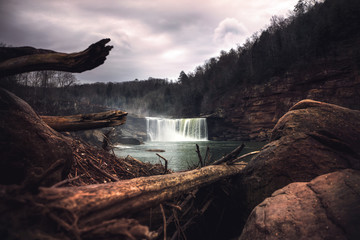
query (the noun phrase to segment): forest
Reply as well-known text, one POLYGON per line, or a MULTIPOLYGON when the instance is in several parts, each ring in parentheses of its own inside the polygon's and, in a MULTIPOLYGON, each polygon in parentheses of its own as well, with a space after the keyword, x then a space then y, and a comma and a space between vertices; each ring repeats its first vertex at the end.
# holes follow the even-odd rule
POLYGON ((5 87, 11 90, 28 102, 39 112, 43 114, 77 114, 81 109, 103 107, 113 109, 121 109, 135 115, 196 116, 210 114, 217 108, 219 101, 227 96, 229 92, 235 92, 246 87, 271 82, 274 77, 283 77, 290 71, 295 71, 317 59, 344 58, 356 59, 357 65, 360 69, 360 49, 354 45, 350 51, 348 44, 359 38, 358 25, 360 21, 360 2, 356 0, 328 0, 324 1, 308 0, 299 0, 289 17, 273 16, 268 26, 252 35, 243 45, 239 45, 229 51, 221 51, 219 56, 208 59, 193 71, 188 73, 181 71, 177 81, 172 81, 150 77, 146 80, 136 80, 124 82, 109 83, 78 84, 75 76, 69 73, 46 71, 27 73, 15 76, 1 83, 5 87))

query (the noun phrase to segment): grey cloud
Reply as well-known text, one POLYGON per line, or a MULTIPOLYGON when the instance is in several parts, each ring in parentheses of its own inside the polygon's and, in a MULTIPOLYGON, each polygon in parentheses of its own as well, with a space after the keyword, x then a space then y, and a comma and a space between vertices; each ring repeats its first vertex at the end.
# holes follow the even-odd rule
POLYGON ((229 34, 238 35, 245 35, 247 32, 246 28, 236 19, 232 18, 227 18, 222 21, 221 21, 217 27, 214 32, 214 36, 215 40, 219 41, 223 41, 229 34))
POLYGON ((275 0, 270 3, 259 0, 246 1, 238 0, 194 0, 123 0, 119 1, 101 0, 89 0, 85 1, 77 0, 18 0, 4 1, 0 0, 0 41, 16 46, 30 45, 35 47, 52 49, 57 51, 70 52, 79 51, 102 38, 109 37, 114 48, 110 54, 105 64, 96 69, 77 75, 83 82, 110 81, 128 81, 136 78, 143 79, 160 76, 172 78, 177 78, 181 69, 186 72, 194 70, 196 66, 202 64, 206 59, 218 55, 219 51, 237 43, 241 44, 242 38, 256 31, 269 20, 262 17, 268 15, 267 9, 274 5, 285 3, 289 5, 288 9, 292 9, 297 0, 275 0), (178 51, 183 54, 173 54, 173 58, 169 57, 164 58, 164 54, 178 51))

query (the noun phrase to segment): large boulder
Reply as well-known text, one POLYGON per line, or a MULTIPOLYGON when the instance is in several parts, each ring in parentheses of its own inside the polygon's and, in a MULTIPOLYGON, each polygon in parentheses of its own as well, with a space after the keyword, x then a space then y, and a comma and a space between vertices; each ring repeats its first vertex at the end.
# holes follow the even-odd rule
POLYGON ((322 175, 309 182, 300 182, 292 183, 281 189, 274 192, 271 197, 267 198, 254 209, 250 215, 241 235, 240 239, 311 239, 360 239, 360 171, 347 169, 323 175, 322 175))
POLYGON ((52 129, 45 123, 41 119, 26 102, 4 89, 0 89, 0 184, 4 185, 15 184, 39 184, 48 186, 66 177, 71 165, 73 157, 71 148, 69 144, 69 140, 59 133, 52 129))
POLYGON ((303 100, 292 107, 278 122, 274 128, 271 136, 270 143, 266 145, 258 155, 252 159, 244 170, 239 183, 242 188, 244 203, 249 212, 258 204, 271 195, 274 191, 283 187, 292 182, 309 181, 320 175, 347 168, 354 169, 360 169, 360 111, 353 110, 330 104, 309 100, 303 100))

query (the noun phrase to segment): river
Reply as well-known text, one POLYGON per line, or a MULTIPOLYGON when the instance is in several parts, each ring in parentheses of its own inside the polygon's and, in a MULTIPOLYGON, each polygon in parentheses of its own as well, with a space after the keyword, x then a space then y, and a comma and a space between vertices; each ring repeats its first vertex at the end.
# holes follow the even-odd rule
MULTIPOLYGON (((129 155, 144 162, 156 163, 163 162, 155 153, 158 153, 168 160, 168 167, 174 171, 180 171, 187 170, 194 165, 198 164, 199 160, 196 151, 196 144, 200 145, 199 146, 202 157, 204 158, 206 153, 206 148, 209 147, 211 155, 211 162, 216 160, 229 153, 238 146, 242 144, 242 142, 225 141, 172 141, 166 142, 150 141, 140 145, 117 145, 114 151, 117 156, 122 157, 129 155), (154 152, 148 150, 156 150, 163 150, 164 152, 154 152)), ((263 142, 244 142, 245 147, 240 155, 261 149, 266 144, 263 142)), ((250 158, 244 159, 249 160, 250 158)))

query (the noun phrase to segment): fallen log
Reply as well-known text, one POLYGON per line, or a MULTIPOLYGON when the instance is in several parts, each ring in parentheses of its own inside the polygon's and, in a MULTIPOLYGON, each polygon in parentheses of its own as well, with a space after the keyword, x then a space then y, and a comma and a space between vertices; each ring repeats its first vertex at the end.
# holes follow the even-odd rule
POLYGON ((37 197, 40 202, 44 202, 50 208, 59 209, 63 209, 74 214, 78 217, 78 227, 83 227, 120 216, 137 212, 159 204, 163 202, 195 189, 232 176, 240 173, 244 166, 232 165, 234 166, 224 165, 219 165, 215 166, 209 166, 199 169, 186 172, 179 172, 171 174, 137 178, 133 179, 105 184, 93 185, 77 187, 57 188, 41 188, 37 197))
POLYGON ((12 239, 42 239, 46 236, 55 239, 118 239, 122 236, 129 236, 130 229, 136 231, 130 235, 141 234, 134 229, 142 229, 143 237, 129 237, 123 239, 143 239, 150 236, 147 226, 136 224, 132 220, 136 214, 144 214, 147 209, 158 206, 166 201, 171 200, 188 192, 238 174, 243 170, 244 166, 216 165, 218 166, 209 166, 199 169, 186 172, 180 172, 171 174, 137 178, 104 184, 99 184, 76 187, 60 187, 56 188, 40 187, 37 194, 25 193, 14 186, 2 187, 0 193, 0 204, 2 211, 2 216, 0 220, 0 236, 6 236, 12 239), (31 225, 27 219, 33 219, 31 225), (1 235, 6 230, 8 235, 1 235), (109 237, 110 233, 114 238, 109 237))
POLYGON ((126 119, 127 113, 119 110, 111 110, 113 111, 102 112, 100 113, 84 114, 65 116, 41 116, 42 120, 55 130, 60 132, 65 131, 74 131, 94 129, 98 128, 111 127, 121 125, 125 123, 126 119))
POLYGON ((103 39, 91 45, 84 51, 73 53, 64 53, 56 52, 51 50, 37 49, 30 47, 9 48, 5 47, 0 48, 1 57, 0 58, 0 77, 12 75, 26 72, 44 70, 54 70, 78 73, 93 69, 104 63, 108 54, 113 47, 105 45, 111 40, 109 39, 103 39))

